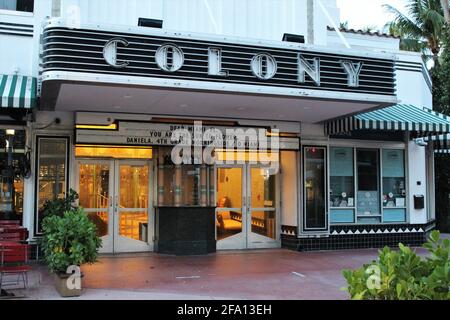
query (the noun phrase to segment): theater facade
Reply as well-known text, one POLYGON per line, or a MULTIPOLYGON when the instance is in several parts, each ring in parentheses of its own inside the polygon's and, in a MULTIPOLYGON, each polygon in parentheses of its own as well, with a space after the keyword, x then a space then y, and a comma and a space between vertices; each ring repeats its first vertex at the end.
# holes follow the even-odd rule
MULTIPOLYGON (((72 189, 79 193, 79 202, 96 225, 103 242, 102 253, 112 253, 152 251, 173 254, 205 254, 217 251, 284 247, 296 250, 327 250, 380 247, 400 243, 420 245, 435 225, 434 154, 436 145, 426 141, 450 132, 450 120, 432 110, 430 77, 420 56, 390 48, 369 49, 360 44, 364 40, 399 42, 397 38, 341 30, 356 44, 351 48, 335 45, 318 45, 289 40, 289 35, 282 41, 159 28, 81 21, 77 24, 63 16, 43 19, 40 29, 35 25, 33 38, 39 37, 36 74, 3 76, 0 87, 2 110, 20 112, 18 117, 2 122, 6 142, 13 143, 11 129, 21 132, 22 148, 14 147, 18 167, 28 165, 27 174, 17 175, 14 184, 3 179, 5 186, 12 186, 9 210, 20 217, 35 239, 42 235, 41 223, 45 201, 62 196, 72 189)), ((336 30, 324 28, 330 42, 336 30)))

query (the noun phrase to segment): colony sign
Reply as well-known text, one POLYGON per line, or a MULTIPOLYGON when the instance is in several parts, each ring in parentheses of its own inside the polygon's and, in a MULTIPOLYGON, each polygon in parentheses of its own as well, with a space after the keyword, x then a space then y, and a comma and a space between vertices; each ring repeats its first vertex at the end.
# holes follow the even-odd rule
POLYGON ((318 49, 292 44, 270 42, 266 45, 260 42, 240 40, 234 42, 203 36, 187 36, 164 34, 152 34, 152 30, 137 34, 106 30, 88 29, 68 29, 64 27, 47 26, 43 36, 43 71, 76 72, 122 76, 128 78, 129 83, 134 83, 133 77, 139 77, 139 83, 144 83, 142 77, 163 80, 151 82, 171 87, 183 84, 194 88, 223 91, 238 90, 242 92, 279 94, 295 96, 308 95, 316 97, 335 96, 344 93, 357 93, 365 96, 352 96, 347 98, 375 101, 390 101, 396 97, 395 70, 395 56, 378 53, 359 55, 352 51, 342 51, 318 49), (319 94, 326 91, 331 94, 319 94))
MULTIPOLYGON (((182 49, 174 44, 164 43, 156 49, 155 58, 155 62, 159 69, 165 72, 174 73, 178 71, 183 67, 185 59, 185 55, 182 49)), ((263 52, 254 55, 250 61, 249 66, 253 76, 260 80, 270 80, 277 74, 278 68, 278 64, 276 58, 269 53, 263 52)), ((307 77, 314 82, 316 86, 321 87, 321 61, 319 57, 314 57, 310 63, 301 53, 298 53, 296 61, 297 83, 303 84, 307 82, 307 77)), ((123 69, 130 65, 130 60, 118 60, 118 46, 129 47, 129 42, 123 38, 113 38, 106 43, 103 50, 103 57, 108 64, 114 68, 119 69, 123 69)), ((208 75, 218 77, 229 78, 231 70, 224 69, 222 65, 222 49, 219 47, 209 47, 207 52, 208 62, 208 75)), ((353 88, 359 88, 359 79, 363 64, 362 62, 355 62, 348 60, 339 60, 340 65, 347 77, 347 86, 353 88)))

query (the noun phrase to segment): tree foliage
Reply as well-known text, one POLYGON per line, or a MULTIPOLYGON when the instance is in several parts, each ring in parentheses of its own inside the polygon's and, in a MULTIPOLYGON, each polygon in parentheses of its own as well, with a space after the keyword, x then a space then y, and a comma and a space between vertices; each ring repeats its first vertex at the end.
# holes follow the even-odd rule
POLYGON ((407 11, 407 15, 389 4, 384 6, 388 11, 394 14, 394 20, 387 26, 392 35, 398 36, 402 38, 402 45, 404 50, 418 51, 422 51, 426 57, 431 57, 436 62, 442 47, 442 36, 445 25, 444 11, 441 4, 441 0, 408 0, 406 5, 407 11))

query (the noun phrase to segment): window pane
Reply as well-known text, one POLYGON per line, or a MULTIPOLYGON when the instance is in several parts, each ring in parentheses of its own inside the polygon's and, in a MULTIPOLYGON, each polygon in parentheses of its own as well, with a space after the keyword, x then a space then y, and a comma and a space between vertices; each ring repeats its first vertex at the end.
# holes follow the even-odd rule
POLYGON ((119 204, 120 208, 148 208, 149 180, 149 169, 147 165, 120 165, 120 195, 119 204))
POLYGON ((354 169, 353 148, 330 148, 330 207, 354 207, 354 169))
POLYGON ((404 156, 404 150, 383 150, 382 162, 383 184, 383 207, 406 207, 405 199, 406 195, 405 179, 404 156))
POLYGON ((38 200, 38 232, 41 232, 41 221, 43 217, 43 207, 46 201, 63 197, 67 191, 67 182, 66 169, 68 140, 64 138, 39 138, 38 143, 38 150, 39 154, 38 163, 38 200))
MULTIPOLYGON (((358 180, 357 209, 358 216, 369 217, 374 215, 379 216, 380 214, 380 206, 379 177, 378 173, 379 169, 379 165, 378 150, 357 150, 357 176, 358 180)), ((370 221, 367 219, 361 220, 358 222, 370 221)), ((374 222, 374 219, 369 220, 374 222)))
POLYGON ((308 229, 326 229, 326 210, 325 203, 326 199, 325 174, 326 174, 325 167, 325 149, 312 147, 310 148, 305 148, 304 160, 305 172, 304 176, 305 182, 305 227, 308 229))
POLYGON ((188 165, 183 165, 181 167, 182 175, 181 173, 182 178, 181 189, 181 205, 186 206, 196 206, 200 205, 200 166, 188 165))
POLYGON ((276 204, 275 203, 275 177, 277 176, 271 174, 269 169, 261 168, 251 168, 251 208, 274 208, 276 204))
POLYGON ((0 0, 0 9, 7 10, 19 11, 28 12, 33 12, 34 6, 34 0, 0 0))

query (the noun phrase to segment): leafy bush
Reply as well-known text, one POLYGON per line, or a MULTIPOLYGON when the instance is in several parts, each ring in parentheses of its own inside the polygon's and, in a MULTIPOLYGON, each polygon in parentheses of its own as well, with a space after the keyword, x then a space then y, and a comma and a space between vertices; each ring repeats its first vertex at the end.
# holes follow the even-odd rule
POLYGON ((101 245, 101 240, 97 235, 96 226, 89 219, 83 208, 67 210, 62 216, 56 215, 49 215, 44 218, 43 223, 43 234, 42 245, 45 261, 51 271, 55 273, 65 273, 68 267, 72 265, 80 266, 83 264, 96 262, 99 249, 101 245))
POLYGON ((348 284, 348 288, 343 289, 348 291, 352 299, 357 300, 450 300, 450 294, 449 290, 450 282, 450 264, 449 260, 450 248, 450 240, 447 239, 441 240, 439 231, 433 231, 428 242, 423 246, 428 250, 428 254, 426 258, 419 257, 414 251, 400 243, 399 250, 395 252, 387 247, 380 251, 378 259, 371 264, 355 270, 344 270, 343 274, 348 284))
POLYGON ((63 216, 65 212, 69 211, 76 208, 75 202, 79 197, 76 191, 71 188, 69 194, 66 194, 64 198, 60 198, 46 201, 43 208, 44 217, 47 216, 52 216, 54 215, 59 216, 63 216))

